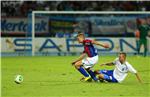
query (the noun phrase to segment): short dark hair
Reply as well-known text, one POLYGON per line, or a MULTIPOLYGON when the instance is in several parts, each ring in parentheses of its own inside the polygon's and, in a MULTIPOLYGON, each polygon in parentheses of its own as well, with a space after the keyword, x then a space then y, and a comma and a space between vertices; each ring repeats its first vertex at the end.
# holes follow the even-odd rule
POLYGON ((124 52, 119 52, 119 54, 123 54, 126 58, 126 53, 124 52))

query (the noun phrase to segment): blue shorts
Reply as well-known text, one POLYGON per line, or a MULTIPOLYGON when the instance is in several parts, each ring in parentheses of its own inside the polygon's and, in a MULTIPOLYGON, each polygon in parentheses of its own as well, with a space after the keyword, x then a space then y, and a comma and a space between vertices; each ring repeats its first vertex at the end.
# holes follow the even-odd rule
POLYGON ((100 70, 99 73, 104 75, 104 80, 108 81, 109 82, 119 82, 114 78, 113 74, 113 70, 100 70))

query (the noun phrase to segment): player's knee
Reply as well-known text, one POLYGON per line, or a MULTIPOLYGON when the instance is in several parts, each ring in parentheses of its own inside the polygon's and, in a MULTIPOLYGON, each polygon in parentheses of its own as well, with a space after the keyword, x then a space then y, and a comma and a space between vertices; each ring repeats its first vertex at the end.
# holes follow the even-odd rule
POLYGON ((77 68, 80 67, 76 64, 74 65, 76 69, 77 68))
POLYGON ((79 69, 81 65, 76 62, 74 66, 75 66, 76 69, 79 69))
POLYGON ((98 78, 99 76, 99 79, 104 79, 104 75, 103 74, 99 74, 98 78))
POLYGON ((80 66, 82 66, 82 61, 79 61, 74 64, 74 65, 77 70, 78 68, 79 70, 80 66))

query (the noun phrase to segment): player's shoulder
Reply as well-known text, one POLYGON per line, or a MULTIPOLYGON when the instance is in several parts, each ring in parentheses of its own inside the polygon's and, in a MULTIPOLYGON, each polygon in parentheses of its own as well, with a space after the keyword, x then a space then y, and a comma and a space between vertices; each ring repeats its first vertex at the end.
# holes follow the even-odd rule
POLYGON ((133 66, 127 61, 125 61, 125 64, 128 66, 133 66))
POLYGON ((118 61, 119 63, 119 58, 118 57, 114 59, 113 64, 116 65, 117 65, 118 61))
POLYGON ((119 61, 119 60, 118 56, 117 59, 116 57, 114 61, 119 61))
POLYGON ((92 42, 92 39, 88 39, 88 38, 83 41, 85 42, 92 42))

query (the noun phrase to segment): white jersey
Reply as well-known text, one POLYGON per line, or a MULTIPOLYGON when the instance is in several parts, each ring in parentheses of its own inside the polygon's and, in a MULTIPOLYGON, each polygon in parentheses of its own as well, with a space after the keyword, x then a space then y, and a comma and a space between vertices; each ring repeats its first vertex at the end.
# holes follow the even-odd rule
POLYGON ((114 78, 116 78, 118 82, 122 82, 125 78, 126 77, 128 72, 134 73, 134 74, 138 72, 133 68, 131 64, 130 64, 126 61, 125 60, 124 64, 121 64, 119 60, 119 58, 116 58, 113 63, 115 66, 115 68, 113 74, 114 78))

